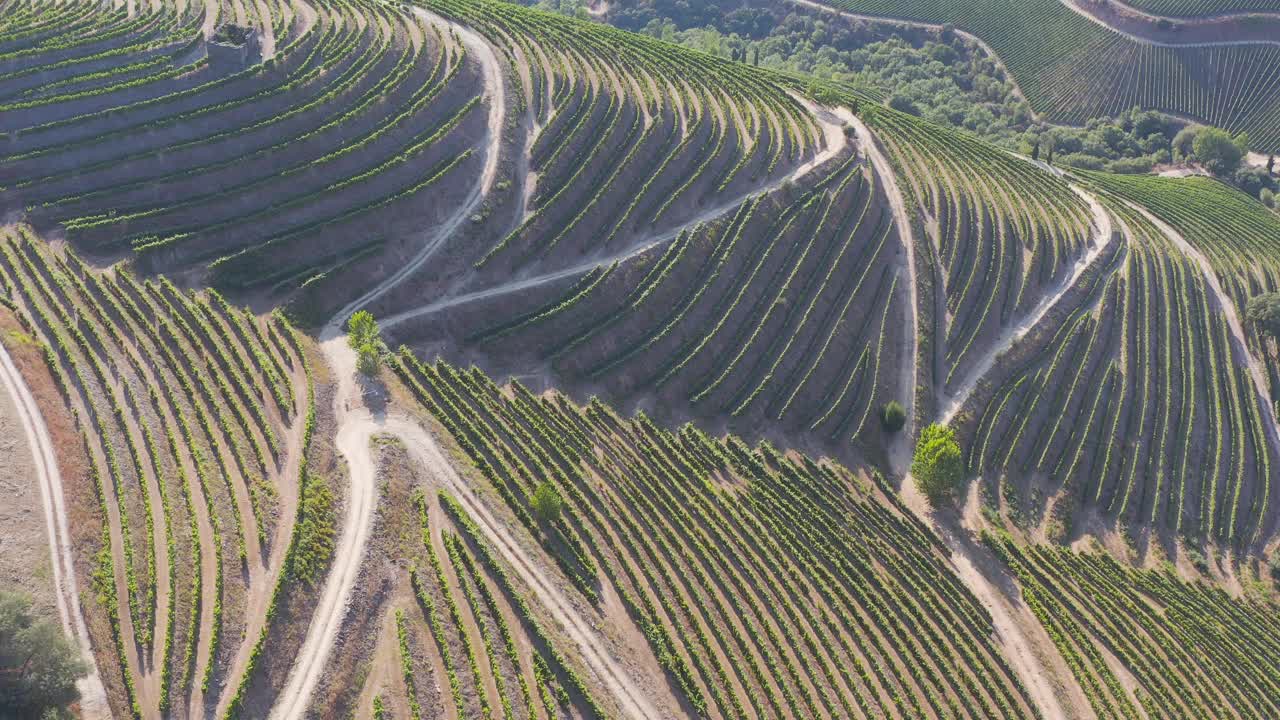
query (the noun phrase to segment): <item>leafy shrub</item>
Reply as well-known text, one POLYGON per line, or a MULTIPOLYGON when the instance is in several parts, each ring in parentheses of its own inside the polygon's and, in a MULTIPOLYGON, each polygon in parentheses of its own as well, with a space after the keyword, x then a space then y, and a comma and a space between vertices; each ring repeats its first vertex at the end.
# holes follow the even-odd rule
POLYGON ((912 99, 900 94, 895 94, 889 99, 888 104, 890 108, 915 116, 921 116, 921 111, 912 99))
POLYGON ((1192 145, 1195 157, 1212 172, 1218 175, 1231 174, 1239 165, 1247 151, 1248 143, 1247 135, 1242 134, 1233 137, 1225 131, 1215 128, 1207 127, 1201 129, 1196 135, 1192 145))
POLYGON ((1272 293, 1262 293, 1249 298, 1246 305, 1246 319, 1251 322, 1256 323, 1264 332, 1280 339, 1280 293, 1272 293))
POLYGON ((373 315, 369 311, 361 310, 353 314, 347 323, 348 335, 348 345, 358 353, 357 366, 358 371, 366 375, 372 375, 376 373, 388 351, 381 337, 380 329, 373 315))
POLYGON ((881 412, 881 419, 885 430, 892 433, 900 431, 906 423, 906 413, 904 408, 898 401, 894 400, 884 405, 881 412))

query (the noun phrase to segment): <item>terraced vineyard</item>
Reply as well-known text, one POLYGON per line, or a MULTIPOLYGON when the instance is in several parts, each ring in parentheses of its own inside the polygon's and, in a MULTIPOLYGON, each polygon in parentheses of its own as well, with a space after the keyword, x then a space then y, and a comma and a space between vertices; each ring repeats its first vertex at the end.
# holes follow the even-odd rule
MULTIPOLYGON (((510 93, 504 112, 510 133, 492 200, 436 257, 450 268, 429 285, 429 294, 465 298, 474 293, 506 293, 514 273, 531 286, 583 273, 597 264, 625 259, 671 241, 683 230, 732 210, 748 195, 799 178, 837 153, 845 143, 836 124, 815 117, 810 104, 742 65, 702 55, 603 26, 533 11, 511 4, 456 0, 431 4, 432 10, 475 29, 497 42, 510 93)), ((400 325, 436 311, 436 304, 422 305, 423 285, 411 282, 388 293, 374 310, 387 309, 386 326, 400 325)), ((411 338, 417 331, 401 327, 396 334, 411 338)))
POLYGON ((763 446, 754 450, 733 436, 717 441, 689 425, 676 432, 661 429, 642 415, 627 421, 597 401, 581 409, 559 395, 536 397, 517 384, 502 389, 477 370, 461 371, 444 364, 427 365, 402 352, 394 370, 432 414, 438 417, 511 509, 533 531, 537 525, 526 509, 538 484, 549 481, 564 499, 564 512, 543 541, 589 600, 617 594, 696 713, 713 717, 941 716, 1020 717, 1036 715, 1016 678, 991 642, 991 618, 949 571, 938 543, 870 477, 763 446))
POLYGON ((96 272, 71 253, 49 249, 22 226, 0 235, 0 277, 5 299, 32 334, 47 345, 46 361, 66 403, 72 408, 89 462, 101 530, 93 560, 92 587, 109 620, 112 636, 94 638, 101 667, 112 669, 125 691, 128 710, 117 708, 120 715, 188 714, 226 702, 226 688, 242 674, 247 651, 246 638, 257 638, 266 619, 267 601, 289 547, 299 499, 297 472, 308 392, 296 331, 277 317, 263 319, 228 304, 216 293, 190 294, 165 281, 139 280, 125 270, 96 272))
POLYGON ((732 63, 697 63, 691 55, 658 50, 651 42, 598 25, 575 23, 497 3, 441 3, 443 11, 506 41, 520 72, 518 94, 532 129, 528 159, 530 171, 537 174, 536 184, 525 192, 530 198, 518 225, 477 261, 482 267, 506 257, 506 267, 524 267, 563 244, 582 253, 618 243, 622 248, 639 232, 659 225, 668 214, 687 215, 689 205, 703 206, 712 197, 750 185, 813 152, 825 141, 811 115, 793 98, 732 63), (641 179, 624 204, 611 197, 618 185, 641 179), (589 161, 572 162, 574 149, 589 161))
MULTIPOLYGON (((45 512, 59 620, 94 662, 114 717, 161 718, 811 718, 1274 717, 1280 709, 1274 600, 1240 601, 1169 575, 994 534, 1009 504, 983 507, 968 480, 1046 492, 1042 508, 1070 508, 1070 538, 1138 547, 1264 599, 1277 595, 1262 563, 1276 554, 1280 346, 1240 319, 1251 296, 1280 289, 1280 219, 1219 182, 1064 172, 885 107, 878 93, 702 53, 597 23, 494 0, 126 0, 0 0, 0 340, 0 381, 18 409, 24 437, 0 446, 0 460, 30 449, 45 512), (922 426, 949 425, 960 445, 937 448, 942 469, 911 457, 922 426), (952 469, 955 509, 927 483, 952 469), (291 324, 319 326, 312 341, 291 324)), ((1173 48, 1133 42, 1050 0, 840 0, 851 10, 956 24, 990 41, 1038 110, 1073 123, 1141 104, 1248 131, 1259 148, 1280 146, 1280 44, 1173 48)), ((1210 12, 1228 3, 1150 0, 1160 12, 1210 12)))
POLYGON ((578 672, 559 649, 495 551, 461 505, 444 491, 431 498, 420 488, 413 492, 411 511, 391 520, 398 525, 413 521, 421 537, 406 557, 399 558, 403 571, 401 601, 387 606, 380 643, 393 644, 396 672, 375 691, 366 711, 379 707, 397 717, 468 717, 543 718, 608 716, 578 672))
POLYGON ((969 404, 974 419, 968 464, 974 473, 1045 474, 1115 516, 1140 523, 1156 522, 1193 536, 1232 539, 1245 543, 1258 540, 1275 514, 1271 489, 1276 459, 1272 422, 1250 376, 1246 358, 1233 346, 1231 329, 1200 266, 1140 212, 1120 203, 1111 207, 1125 227, 1128 243, 1108 264, 1116 270, 1093 277, 1079 304, 1050 331, 1052 338, 998 377, 993 390, 969 404))
MULTIPOLYGON (((1247 301, 1256 294, 1280 290, 1280 218, 1237 190, 1207 178, 1182 179, 1086 174, 1085 179, 1103 189, 1147 209, 1207 259, 1237 317, 1242 319, 1247 301)), ((1280 353, 1274 341, 1262 334, 1254 324, 1246 323, 1241 327, 1247 335, 1250 356, 1265 369, 1264 377, 1272 407, 1280 409, 1280 353)))
POLYGON ((833 0, 827 4, 851 12, 940 24, 951 24, 984 40, 1004 63, 1035 110, 1053 122, 1082 125, 1093 117, 1112 117, 1135 106, 1189 117, 1236 132, 1247 131, 1252 145, 1263 153, 1280 149, 1280 44, 1260 43, 1169 46, 1140 42, 1104 27, 1068 8, 1063 0, 833 0))
POLYGON ((899 329, 905 308, 894 223, 874 174, 847 152, 818 173, 818 180, 751 199, 641 255, 594 268, 559 293, 549 294, 525 312, 509 317, 510 299, 467 307, 452 319, 472 346, 512 362, 547 361, 564 377, 607 383, 613 392, 625 396, 655 392, 665 406, 687 405, 697 413, 742 418, 743 425, 772 420, 843 444, 862 436, 879 438, 878 407, 905 393, 886 362, 904 343, 899 329), (856 307, 875 308, 874 312, 854 314, 856 307))
POLYGON ((132 254, 149 271, 211 267, 217 284, 237 291, 309 289, 314 298, 341 288, 333 278, 375 263, 384 245, 443 215, 434 207, 458 201, 457 178, 479 171, 473 139, 483 136, 484 113, 477 110, 480 79, 457 37, 398 8, 362 0, 306 5, 270 0, 260 3, 211 4, 203 18, 186 5, 140 3, 136 15, 102 11, 97 3, 6 2, 3 7, 22 31, 0 44, 0 130, 6 137, 0 171, 6 205, 26 206, 37 227, 60 226, 74 243, 96 255, 132 254), (260 30, 264 63, 227 68, 198 49, 201 31, 227 19, 260 30), (43 14, 48 7, 64 21, 23 25, 21 9, 43 14))
POLYGON ((1272 660, 1280 649, 1274 605, 1233 598, 1217 586, 1183 581, 1169 568, 1146 570, 1124 566, 1107 554, 1016 543, 1007 537, 989 535, 984 538, 1011 567, 1021 583, 1023 598, 1049 630, 1099 718, 1135 717, 1141 711, 1149 717, 1222 718, 1268 718, 1280 711, 1280 688, 1272 660))

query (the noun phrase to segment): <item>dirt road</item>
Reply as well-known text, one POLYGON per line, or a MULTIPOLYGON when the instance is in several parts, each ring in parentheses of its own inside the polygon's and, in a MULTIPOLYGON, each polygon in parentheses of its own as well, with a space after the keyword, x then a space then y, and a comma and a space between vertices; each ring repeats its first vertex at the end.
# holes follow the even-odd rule
POLYGON ((365 405, 356 378, 356 356, 338 325, 330 323, 320 338, 320 344, 330 368, 339 382, 334 398, 334 410, 338 427, 336 443, 338 452, 346 459, 350 485, 346 514, 346 523, 335 549, 334 560, 303 644, 271 714, 272 718, 300 718, 305 714, 312 693, 319 680, 345 615, 372 527, 377 498, 375 479, 376 469, 368 448, 369 439, 379 426, 365 405))
POLYGON ((906 423, 900 432, 890 453, 895 473, 905 473, 915 435, 916 395, 915 391, 918 368, 918 329, 919 307, 915 252, 914 230, 904 197, 897 182, 896 173, 878 146, 874 136, 862 120, 844 109, 846 121, 853 125, 872 164, 884 187, 885 193, 890 203, 904 250, 904 278, 908 296, 908 326, 903 334, 905 345, 899 386, 906 389, 903 406, 906 411, 906 423))
POLYGON ((393 435, 403 442, 412 457, 423 465, 440 487, 446 490, 462 504, 492 546, 513 569, 523 582, 532 589, 540 605, 547 610, 578 648, 587 664, 612 695, 629 718, 660 718, 660 714, 624 669, 614 660, 613 655, 597 631, 576 610, 564 592, 538 565, 528 559, 520 544, 505 525, 495 519, 467 482, 463 480, 448 460, 433 436, 408 417, 390 416, 366 425, 355 412, 355 424, 368 433, 361 448, 363 456, 353 462, 373 467, 373 459, 367 440, 370 435, 378 432, 393 435))
POLYGON ((428 23, 443 25, 455 31, 481 66, 490 107, 486 131, 484 169, 468 197, 443 223, 424 236, 418 255, 377 286, 339 311, 322 332, 319 342, 327 362, 338 381, 333 410, 337 421, 337 451, 347 461, 350 485, 345 524, 335 551, 335 558, 299 654, 272 711, 271 718, 289 719, 303 717, 345 616, 370 533, 377 501, 374 465, 368 449, 369 436, 380 431, 382 421, 366 408, 356 377, 356 355, 347 345, 343 326, 351 314, 382 296, 420 268, 476 209, 490 191, 497 167, 506 101, 500 66, 488 42, 471 30, 417 7, 413 12, 428 23))
POLYGON ((111 717, 110 709, 92 650, 80 603, 63 490, 63 482, 53 449, 53 444, 34 398, 7 351, 0 344, 0 381, 12 398, 25 433, 26 444, 32 453, 39 482, 50 551, 52 572, 58 611, 64 630, 77 646, 90 669, 89 675, 78 682, 81 699, 81 717, 87 720, 97 720, 111 717))
MULTIPOLYGON (((672 241, 682 233, 722 216, 752 198, 770 193, 788 183, 794 183, 820 167, 828 160, 843 151, 848 142, 843 133, 840 123, 848 119, 818 108, 808 101, 797 97, 815 116, 822 128, 826 141, 824 149, 786 175, 775 179, 760 187, 711 206, 679 225, 661 233, 644 238, 617 252, 596 256, 567 268, 528 278, 514 280, 480 290, 448 296, 384 318, 379 323, 384 328, 390 328, 409 320, 445 310, 459 305, 520 291, 583 274, 599 267, 625 261, 672 241)), ((854 117, 847 111, 843 111, 850 118, 854 117)))

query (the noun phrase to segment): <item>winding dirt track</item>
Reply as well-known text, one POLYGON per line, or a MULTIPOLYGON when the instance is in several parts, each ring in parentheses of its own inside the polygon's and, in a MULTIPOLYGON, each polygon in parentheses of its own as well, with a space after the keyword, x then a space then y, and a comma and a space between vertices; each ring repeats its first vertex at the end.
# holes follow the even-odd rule
POLYGON ((447 220, 423 238, 422 248, 412 260, 373 289, 338 312, 321 333, 320 346, 332 371, 338 379, 338 389, 334 397, 334 412, 338 429, 336 443, 338 452, 347 462, 350 486, 344 527, 335 550, 335 558, 303 643, 286 682, 272 710, 271 717, 286 720, 303 717, 342 624, 365 551, 377 502, 376 469, 368 451, 369 437, 379 430, 379 423, 364 404, 361 389, 356 382, 356 354, 347 346, 343 326, 352 313, 387 293, 424 264, 455 231, 489 193, 497 168, 503 119, 505 115, 505 97, 498 60, 484 39, 469 29, 416 7, 413 12, 426 21, 445 25, 456 31, 481 65, 490 109, 487 126, 485 168, 468 198, 447 220))
MULTIPOLYGON (((722 216, 751 198, 769 193, 789 182, 794 182, 814 171, 845 148, 848 142, 841 130, 840 121, 855 117, 846 110, 841 113, 832 113, 818 108, 804 98, 797 99, 814 113, 826 136, 826 147, 807 162, 798 166, 791 172, 751 191, 715 204, 674 228, 636 242, 621 251, 604 256, 599 256, 567 268, 528 278, 510 281, 485 289, 449 296, 387 317, 379 321, 382 328, 390 328, 412 319, 441 311, 455 306, 524 290, 582 274, 599 267, 628 260, 673 240, 686 231, 722 216)), ((369 294, 375 298, 390 288, 382 288, 369 294)), ((363 305, 373 301, 363 299, 352 305, 363 305)))
POLYGON ((80 603, 63 492, 63 483, 47 428, 34 398, 5 348, 0 344, 0 381, 12 397, 26 436, 26 444, 31 450, 39 481, 51 556, 52 579, 55 587, 57 608, 65 632, 74 640, 91 671, 77 683, 80 694, 81 717, 87 720, 97 720, 111 717, 111 712, 92 650, 80 603))
POLYGON ((947 397, 940 412, 938 422, 942 424, 948 424, 963 406, 979 382, 992 368, 1000 356, 1043 320, 1045 316, 1077 282, 1082 274, 1089 269, 1117 238, 1111 218, 1096 197, 1073 184, 1070 188, 1089 203, 1093 215, 1096 234, 1087 252, 1079 258, 1073 267, 1071 274, 1041 298, 1040 302, 1019 322, 1004 329, 1001 334, 988 349, 979 362, 951 395, 947 397))
POLYGON ((897 438, 890 454, 894 472, 905 473, 916 431, 916 396, 915 389, 918 370, 918 329, 919 307, 917 274, 916 270, 914 228, 893 168, 884 155, 871 131, 860 118, 845 110, 849 122, 853 125, 876 172, 881 178, 886 196, 889 200, 904 250, 906 285, 908 293, 908 329, 904 333, 903 365, 900 385, 907 390, 903 405, 906 411, 906 423, 897 438))
POLYGON ((501 67, 493 50, 484 38, 467 27, 434 14, 420 7, 415 7, 412 11, 426 22, 443 25, 457 32, 470 52, 474 53, 483 70, 484 91, 489 103, 489 111, 484 142, 485 163, 480 176, 469 195, 452 214, 425 236, 420 250, 416 255, 380 284, 339 312, 336 317, 339 325, 353 312, 372 303, 420 269, 475 211, 490 192, 498 167, 502 134, 501 130, 506 112, 506 101, 501 67))
MULTIPOLYGON (((908 424, 890 453, 894 471, 902 476, 899 490, 905 505, 940 537, 952 552, 951 560, 958 577, 989 612, 996 632, 996 640, 1035 705, 1046 720, 1063 720, 1067 717, 1045 666, 1035 648, 1052 657, 1058 652, 1040 625, 1026 620, 1029 612, 1025 606, 1018 604, 994 583, 988 561, 958 536, 964 529, 949 522, 945 523, 933 514, 927 501, 916 487, 908 469, 915 429, 908 424)), ((893 169, 879 148, 871 131, 858 118, 852 120, 876 171, 880 175, 907 250, 907 268, 912 316, 903 371, 906 387, 915 388, 918 339, 916 328, 918 305, 913 233, 908 210, 893 169)), ((997 356, 1041 319, 1112 239, 1110 218, 1092 196, 1075 189, 1089 200, 1102 236, 1089 255, 1081 259, 1071 277, 1060 290, 1049 296, 1021 323, 1010 330, 1026 325, 1019 333, 1007 332, 1007 342, 998 343, 957 395, 966 397, 997 356)), ((914 423, 915 393, 909 392, 906 404, 908 423, 914 423)), ((945 423, 955 411, 944 409, 945 423)), ((1056 673, 1062 682, 1075 682, 1056 673)))

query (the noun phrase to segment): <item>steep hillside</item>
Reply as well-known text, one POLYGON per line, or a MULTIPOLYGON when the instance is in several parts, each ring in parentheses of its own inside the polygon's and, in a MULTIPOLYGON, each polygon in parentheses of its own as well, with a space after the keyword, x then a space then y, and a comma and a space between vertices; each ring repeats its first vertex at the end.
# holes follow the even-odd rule
POLYGON ((1005 536, 988 535, 983 538, 1010 564, 1022 585, 1022 595, 1048 628, 1083 688, 1097 718, 1134 717, 1140 710, 1148 717, 1217 717, 1226 709, 1241 717, 1269 717, 1277 712, 1280 689, 1269 661, 1277 651, 1277 627, 1273 605, 1229 597, 1221 588, 1183 581, 1169 566, 1155 570, 1133 569, 1098 551, 1076 552, 1060 548, 1021 545, 1005 536))
MULTIPOLYGON (((1280 291, 1280 217, 1233 188, 1207 178, 1187 178, 1183 179, 1086 174, 1087 181, 1149 211, 1164 233, 1200 260, 1207 272, 1211 270, 1221 288, 1221 300, 1230 305, 1237 318, 1243 318, 1248 300, 1257 294, 1280 291)), ((1280 363, 1275 342, 1261 333, 1257 325, 1248 322, 1239 328, 1247 335, 1250 358, 1265 380, 1272 406, 1280 399, 1280 363)))
MULTIPOLYGON (((0 0, 0 339, 23 363, 0 368, 29 444, 64 626, 95 659, 82 712, 88 718, 753 718, 1270 718, 1276 711, 1277 580, 1280 347, 1243 315, 1253 296, 1280 289, 1280 220, 1257 202, 1217 181, 1065 171, 888 107, 880 94, 684 48, 580 18, 492 0, 123 0, 0 0)), ((1142 104, 1252 130, 1262 146, 1278 140, 1275 43, 1173 48, 1130 40, 1054 1, 846 0, 854 10, 957 24, 988 39, 1041 110, 1068 121, 1142 104)))
POLYGON ((536 397, 518 384, 503 390, 478 371, 462 372, 443 364, 427 365, 402 354, 394 370, 432 414, 438 417, 510 508, 537 537, 582 594, 601 610, 620 601, 630 621, 642 628, 660 662, 698 716, 814 717, 859 715, 1032 717, 1035 707, 991 640, 991 618, 946 567, 944 548, 872 477, 763 446, 754 450, 732 436, 718 441, 688 425, 677 432, 663 430, 643 416, 625 421, 599 402, 580 409, 559 395, 536 397), (541 529, 525 510, 538 484, 549 482, 565 500, 564 512, 554 526, 541 529))
POLYGON ((1271 490, 1277 454, 1273 416, 1250 373, 1249 357, 1234 339, 1232 325, 1201 266, 1141 211, 1116 203, 1113 210, 1125 233, 1125 248, 1109 262, 1109 269, 1078 290, 1078 304, 1040 334, 1047 342, 1029 341, 1006 367, 989 374, 990 386, 967 407, 974 420, 969 463, 975 473, 1043 474, 1071 488, 1079 503, 1099 505, 1106 513, 1141 524, 1156 522, 1195 537, 1209 536, 1251 543, 1273 528, 1275 512, 1271 490))
POLYGON ((1280 3, 1273 0, 1127 0, 1127 4, 1135 8, 1158 15, 1191 17, 1224 13, 1261 11, 1266 12, 1280 12, 1280 3))

